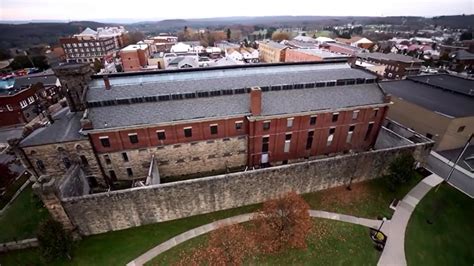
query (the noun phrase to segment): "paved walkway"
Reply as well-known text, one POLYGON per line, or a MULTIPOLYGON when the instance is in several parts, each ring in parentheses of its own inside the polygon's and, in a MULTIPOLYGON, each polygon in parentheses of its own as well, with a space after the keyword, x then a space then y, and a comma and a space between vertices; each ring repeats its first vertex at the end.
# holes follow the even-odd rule
POLYGON ((398 205, 390 223, 390 226, 384 230, 388 237, 386 245, 380 258, 377 264, 382 266, 389 265, 395 265, 400 266, 407 265, 404 246, 405 240, 405 231, 411 215, 416 206, 423 197, 435 186, 441 183, 444 180, 436 174, 433 174, 425 178, 410 191, 398 205))
MULTIPOLYGON (((138 257, 127 264, 127 266, 135 266, 142 265, 151 260, 155 257, 179 244, 198 236, 202 235, 219 228, 220 227, 249 221, 254 217, 255 213, 248 213, 216 221, 190 230, 174 237, 151 249, 138 257)), ((360 225, 368 227, 373 227, 377 228, 381 222, 380 220, 374 220, 356 217, 354 216, 328 212, 324 211, 310 210, 309 213, 311 217, 322 218, 341 221, 360 225)), ((387 224, 387 221, 384 225, 384 229, 386 229, 385 225, 387 224)))

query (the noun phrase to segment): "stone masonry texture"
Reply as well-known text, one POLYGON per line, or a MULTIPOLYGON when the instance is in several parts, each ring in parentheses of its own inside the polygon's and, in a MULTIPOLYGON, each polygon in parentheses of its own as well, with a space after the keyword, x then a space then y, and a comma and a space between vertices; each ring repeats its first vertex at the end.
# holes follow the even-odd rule
POLYGON ((135 188, 118 191, 67 198, 62 199, 62 204, 71 221, 82 235, 89 235, 165 221, 242 206, 262 202, 292 190, 298 193, 307 193, 342 185, 349 183, 351 178, 356 182, 380 177, 394 159, 401 154, 413 154, 418 161, 423 161, 432 144, 416 144, 406 146, 333 157, 322 159, 249 171, 216 176, 146 187, 135 188))

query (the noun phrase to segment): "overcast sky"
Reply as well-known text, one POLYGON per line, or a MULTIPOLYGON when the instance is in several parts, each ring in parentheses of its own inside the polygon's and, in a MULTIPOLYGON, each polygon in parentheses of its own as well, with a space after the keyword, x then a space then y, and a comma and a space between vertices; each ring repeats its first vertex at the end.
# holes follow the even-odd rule
POLYGON ((333 0, 329 1, 317 0, 272 0, 268 1, 258 0, 218 0, 174 0, 170 1, 164 0, 143 0, 139 1, 123 0, 0 0, 0 20, 73 20, 122 19, 143 19, 198 18, 237 16, 264 16, 287 15, 362 16, 393 16, 404 15, 429 16, 465 14, 473 14, 474 0, 333 0))

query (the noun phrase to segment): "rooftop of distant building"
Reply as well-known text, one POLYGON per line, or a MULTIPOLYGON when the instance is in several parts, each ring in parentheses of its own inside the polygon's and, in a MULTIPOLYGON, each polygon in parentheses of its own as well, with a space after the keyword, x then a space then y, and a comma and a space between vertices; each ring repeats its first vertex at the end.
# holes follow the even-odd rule
POLYGON ((361 53, 357 54, 358 57, 366 59, 382 60, 389 61, 394 61, 406 63, 421 63, 425 61, 413 57, 400 54, 392 53, 385 53, 375 52, 373 53, 361 53))
POLYGON ((474 88, 474 80, 470 80, 443 74, 426 75, 410 77, 406 80, 383 82, 379 85, 387 92, 394 96, 415 104, 429 110, 443 114, 450 117, 465 117, 474 115, 474 92, 472 88, 474 88))

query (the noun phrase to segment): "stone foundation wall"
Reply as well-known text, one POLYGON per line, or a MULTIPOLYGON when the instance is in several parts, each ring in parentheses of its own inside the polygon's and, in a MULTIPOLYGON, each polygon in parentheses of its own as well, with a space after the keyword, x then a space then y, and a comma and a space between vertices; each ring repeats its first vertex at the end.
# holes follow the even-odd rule
POLYGON ((177 176, 191 174, 196 174, 239 167, 246 165, 247 161, 247 136, 240 136, 240 137, 217 139, 213 140, 162 146, 157 147, 101 154, 99 156, 101 162, 107 175, 110 170, 114 170, 118 180, 145 179, 147 176, 152 156, 154 153, 158 166, 160 177, 177 176), (129 178, 126 168, 131 168, 133 172, 133 176, 129 178), (108 165, 105 159, 105 155, 109 156, 111 162, 108 165), (124 161, 122 153, 127 153, 128 161, 124 161))
POLYGON ((37 173, 54 177, 59 177, 64 176, 68 170, 63 162, 63 158, 67 157, 71 163, 71 165, 75 164, 81 164, 85 174, 88 176, 95 176, 100 184, 105 186, 106 183, 102 176, 99 166, 90 144, 89 140, 85 139, 85 140, 37 146, 28 147, 22 148, 37 173), (44 170, 38 168, 37 160, 41 160, 44 166, 44 170), (81 154, 87 159, 87 165, 84 165, 81 160, 81 154))
POLYGON ((18 241, 14 241, 5 243, 0 243, 0 253, 16 250, 32 248, 33 247, 38 247, 39 244, 37 239, 35 238, 31 238, 33 239, 26 239, 18 241))
POLYGON ((96 234, 180 218, 262 202, 286 192, 293 190, 299 193, 307 193, 342 185, 349 183, 351 179, 355 182, 376 178, 380 176, 397 156, 407 153, 416 155, 416 159, 423 161, 427 151, 432 147, 432 143, 417 144, 322 159, 249 171, 216 176, 146 187, 135 188, 118 191, 62 199, 62 204, 66 212, 81 234, 86 235, 96 234))

